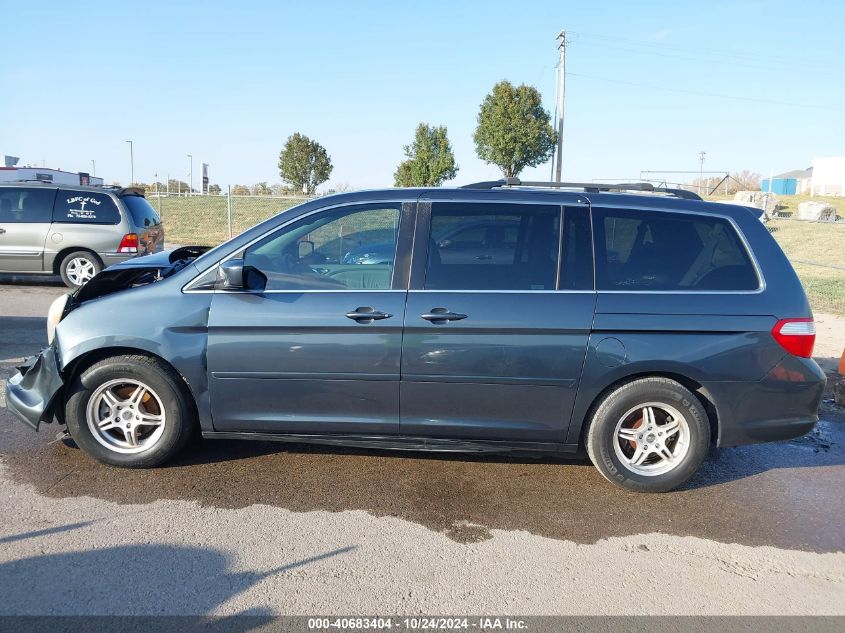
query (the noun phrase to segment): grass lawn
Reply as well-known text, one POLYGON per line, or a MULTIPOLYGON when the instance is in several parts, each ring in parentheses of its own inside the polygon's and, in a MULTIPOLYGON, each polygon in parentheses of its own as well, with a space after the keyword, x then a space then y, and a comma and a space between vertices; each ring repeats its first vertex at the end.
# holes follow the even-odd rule
MULTIPOLYGON (((166 244, 195 245, 216 245, 228 239, 227 200, 225 196, 165 197, 158 198, 154 194, 147 196, 150 203, 160 211, 165 227, 166 244)), ((275 198, 259 196, 232 196, 232 234, 236 235, 256 224, 276 214, 304 201, 304 199, 288 198, 275 198)))
MULTIPOLYGON (((808 222, 795 220, 776 219, 769 222, 767 226, 784 251, 791 260, 798 260, 845 267, 845 222, 829 223, 808 222)), ((844 277, 845 271, 840 271, 844 277)))

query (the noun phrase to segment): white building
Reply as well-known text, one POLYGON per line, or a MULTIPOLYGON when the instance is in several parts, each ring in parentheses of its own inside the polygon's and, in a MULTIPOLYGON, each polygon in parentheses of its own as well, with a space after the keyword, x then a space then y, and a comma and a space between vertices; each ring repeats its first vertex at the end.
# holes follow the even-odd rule
POLYGON ((812 162, 812 178, 810 188, 811 195, 826 195, 845 196, 845 156, 839 157, 822 157, 814 158, 812 162))
POLYGON ((29 181, 37 181, 57 184, 74 185, 103 185, 103 179, 95 177, 83 172, 69 172, 55 169, 26 166, 20 167, 12 166, 10 167, 0 167, 0 182, 29 181))

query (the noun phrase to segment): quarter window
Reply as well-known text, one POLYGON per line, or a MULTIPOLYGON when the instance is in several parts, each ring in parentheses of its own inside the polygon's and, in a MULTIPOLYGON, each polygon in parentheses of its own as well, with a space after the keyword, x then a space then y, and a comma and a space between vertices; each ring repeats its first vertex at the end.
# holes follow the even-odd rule
POLYGON ((433 203, 425 285, 426 289, 488 290, 552 290, 556 288, 559 244, 560 207, 539 205, 448 203, 433 203))
POLYGON ((308 290, 391 289, 399 221, 399 207, 382 204, 376 207, 358 205, 309 216, 274 233, 247 249, 244 258, 244 266, 256 269, 267 277, 266 290, 308 290))
POLYGON ((56 189, 42 188, 8 188, 2 187, 0 191, 0 223, 47 223, 51 222, 53 203, 56 193, 56 189))
POLYGON ((598 290, 726 291, 753 290, 759 288, 759 280, 746 250, 731 223, 723 219, 701 215, 629 210, 610 210, 594 209, 593 213, 596 236, 596 273, 598 290))
POLYGON ((89 191, 59 190, 53 215, 53 221, 59 223, 86 224, 117 224, 121 221, 120 214, 112 198, 108 194, 89 191))

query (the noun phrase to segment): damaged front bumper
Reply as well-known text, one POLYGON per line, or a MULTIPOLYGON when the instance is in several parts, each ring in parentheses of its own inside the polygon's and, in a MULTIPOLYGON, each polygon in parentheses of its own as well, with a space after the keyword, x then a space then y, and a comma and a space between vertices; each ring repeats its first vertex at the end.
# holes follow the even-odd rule
POLYGON ((14 415, 37 431, 41 422, 50 422, 52 418, 52 409, 55 398, 63 386, 63 381, 58 369, 56 350, 51 346, 43 350, 37 356, 29 358, 18 368, 18 372, 7 382, 6 393, 6 406, 14 415))

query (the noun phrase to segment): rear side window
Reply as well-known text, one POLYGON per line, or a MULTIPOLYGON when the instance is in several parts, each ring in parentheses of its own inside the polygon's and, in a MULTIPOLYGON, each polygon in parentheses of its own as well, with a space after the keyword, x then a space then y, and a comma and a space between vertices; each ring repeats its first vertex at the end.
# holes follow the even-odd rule
POLYGON ((53 203, 56 193, 56 189, 38 188, 8 188, 2 187, 0 191, 0 224, 7 223, 47 223, 51 222, 53 203))
POLYGON ((488 290, 554 290, 556 286, 559 248, 560 207, 537 205, 450 203, 433 203, 425 289, 488 290))
POLYGON ((596 281, 598 290, 722 291, 755 290, 759 288, 759 279, 743 244, 731 223, 723 219, 701 215, 629 210, 614 210, 593 209, 596 252, 596 281))
POLYGON ((104 193, 85 191, 59 190, 55 205, 53 216, 53 221, 59 223, 88 224, 119 224, 121 216, 111 196, 104 193))
POLYGON ((121 202, 126 206, 131 215, 134 226, 138 228, 148 228, 160 224, 160 218, 155 210, 145 197, 134 195, 120 197, 121 202))

